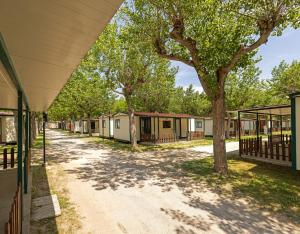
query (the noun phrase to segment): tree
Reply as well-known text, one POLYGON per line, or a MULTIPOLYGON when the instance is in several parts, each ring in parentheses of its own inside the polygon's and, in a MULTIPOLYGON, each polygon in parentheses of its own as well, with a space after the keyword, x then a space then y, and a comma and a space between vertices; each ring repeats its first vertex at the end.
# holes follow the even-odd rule
POLYGON ((168 111, 170 104, 170 100, 175 88, 175 76, 177 72, 178 68, 170 68, 170 64, 167 62, 162 60, 157 66, 155 70, 154 79, 150 79, 145 83, 141 87, 141 88, 137 90, 135 100, 137 111, 155 112, 159 112, 163 113, 168 111))
POLYGON ((106 113, 113 105, 115 97, 110 90, 107 85, 105 81, 100 77, 98 73, 90 72, 90 66, 87 60, 82 62, 82 63, 73 74, 71 78, 65 86, 49 110, 49 115, 51 119, 62 120, 66 120, 71 116, 73 120, 76 118, 80 118, 81 121, 83 117, 87 117, 88 123, 88 132, 90 136, 92 135, 91 128, 91 117, 98 116, 102 113, 106 113))
POLYGON ((287 103, 289 99, 289 94, 294 93, 292 92, 300 91, 300 62, 298 61, 293 61, 290 65, 285 62, 286 61, 282 61, 279 65, 272 70, 272 77, 269 82, 270 88, 270 90, 273 95, 273 96, 278 97, 277 102, 283 103, 287 103))
POLYGON ((136 28, 129 26, 123 26, 119 27, 115 21, 109 25, 108 25, 95 44, 92 49, 93 56, 89 59, 94 62, 94 70, 103 74, 107 81, 115 92, 125 97, 130 121, 130 136, 133 151, 137 149, 137 144, 136 129, 134 113, 136 105, 135 101, 139 90, 152 79, 155 79, 163 74, 168 69, 169 63, 158 56, 149 44, 149 43, 141 41, 134 32, 136 28))
POLYGON ((179 61, 195 68, 200 82, 205 92, 211 101, 213 110, 213 130, 214 168, 218 173, 227 174, 227 165, 224 130, 225 106, 225 82, 230 72, 234 71, 238 68, 242 68, 249 64, 259 47, 267 42, 270 35, 279 36, 286 27, 290 26, 299 27, 299 0, 278 0, 274 1, 254 0, 235 0, 227 1, 213 0, 209 1, 203 0, 136 0, 133 4, 129 2, 125 11, 131 24, 138 25, 140 38, 144 41, 151 41, 157 52, 161 57, 171 60, 179 61))

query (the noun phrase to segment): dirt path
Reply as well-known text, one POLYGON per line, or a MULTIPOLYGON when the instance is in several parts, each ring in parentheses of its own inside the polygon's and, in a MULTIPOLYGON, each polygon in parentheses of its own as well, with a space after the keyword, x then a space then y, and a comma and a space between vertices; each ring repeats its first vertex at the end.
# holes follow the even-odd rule
POLYGON ((274 218, 267 213, 250 207, 246 201, 240 199, 232 201, 224 198, 221 194, 207 188, 203 185, 183 176, 181 171, 174 165, 179 162, 191 158, 201 157, 201 153, 187 150, 159 152, 137 153, 110 150, 99 144, 87 143, 86 139, 69 136, 57 131, 48 131, 47 135, 50 140, 50 145, 48 149, 48 156, 64 167, 67 175, 66 181, 70 194, 71 201, 75 203, 82 218, 82 229, 77 233, 102 233, 106 234, 123 233, 137 234, 152 233, 157 234, 182 233, 300 233, 298 229, 282 217, 274 218))

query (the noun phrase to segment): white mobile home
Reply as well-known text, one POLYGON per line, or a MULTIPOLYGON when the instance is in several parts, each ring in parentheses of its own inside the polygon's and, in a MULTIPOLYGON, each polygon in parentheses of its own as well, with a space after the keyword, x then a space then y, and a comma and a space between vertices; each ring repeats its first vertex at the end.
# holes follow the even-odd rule
MULTIPOLYGON (((203 136, 203 132, 196 133, 195 120, 193 116, 185 114, 177 114, 161 113, 153 112, 155 113, 143 112, 135 112, 135 118, 137 138, 137 142, 150 142, 155 143, 170 142, 182 139, 191 140, 189 139, 202 138, 203 136)), ((130 131, 129 118, 128 114, 121 113, 114 116, 114 138, 118 140, 130 142, 130 131)))
POLYGON ((100 137, 107 138, 113 138, 114 136, 114 120, 112 115, 101 115, 99 119, 99 133, 100 137))

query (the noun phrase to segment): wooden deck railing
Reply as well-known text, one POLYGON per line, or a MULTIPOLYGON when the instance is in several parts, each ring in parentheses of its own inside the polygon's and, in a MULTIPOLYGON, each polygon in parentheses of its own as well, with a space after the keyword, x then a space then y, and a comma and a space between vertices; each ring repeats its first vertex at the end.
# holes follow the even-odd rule
POLYGON ((197 131, 193 132, 189 132, 189 140, 194 140, 203 139, 204 137, 204 132, 202 131, 197 131))
POLYGON ((165 134, 161 135, 158 137, 152 134, 141 134, 141 142, 145 142, 160 143, 164 143, 175 142, 177 139, 175 135, 176 134, 165 134))
POLYGON ((17 187, 17 190, 14 197, 12 207, 11 205, 11 210, 9 214, 9 220, 5 225, 5 234, 20 234, 21 232, 22 221, 21 218, 21 205, 22 207, 21 198, 21 186, 20 183, 17 187))
POLYGON ((3 166, 3 169, 7 169, 8 167, 13 168, 14 168, 17 162, 16 158, 14 157, 17 155, 17 151, 13 148, 9 149, 5 148, 1 154, 0 152, 0 156, 2 156, 2 163, 0 160, 0 166, 3 166))
POLYGON ((241 139, 239 143, 240 153, 241 156, 248 156, 266 159, 289 162, 291 161, 291 136, 287 135, 282 135, 284 136, 279 135, 281 136, 276 136, 270 137, 265 141, 263 141, 262 137, 257 138, 241 139))

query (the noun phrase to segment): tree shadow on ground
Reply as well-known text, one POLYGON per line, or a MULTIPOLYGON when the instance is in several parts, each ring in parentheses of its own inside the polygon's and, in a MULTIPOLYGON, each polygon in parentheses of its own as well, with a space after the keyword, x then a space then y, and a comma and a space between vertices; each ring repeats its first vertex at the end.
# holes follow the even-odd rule
POLYGON ((214 232, 216 225, 220 229, 227 233, 242 233, 246 232, 255 233, 291 233, 295 232, 295 226, 291 223, 283 216, 267 213, 263 210, 258 210, 256 205, 237 199, 234 194, 223 194, 219 187, 209 187, 204 183, 187 176, 187 174, 179 165, 186 161, 208 157, 205 154, 189 150, 171 150, 152 152, 133 152, 118 150, 112 150, 107 147, 99 144, 75 142, 63 139, 53 143, 49 149, 48 158, 55 163, 67 163, 73 160, 82 160, 82 158, 89 158, 89 160, 82 161, 79 166, 65 171, 84 181, 92 181, 95 190, 99 190, 125 188, 130 188, 135 187, 140 188, 146 185, 159 186, 162 192, 167 192, 175 188, 180 190, 187 200, 186 202, 182 201, 192 209, 194 209, 197 214, 186 213, 180 210, 173 209, 161 208, 161 212, 175 220, 179 223, 175 230, 178 233, 192 233, 205 232, 209 231, 214 232), (94 153, 93 157, 89 155, 94 153))

